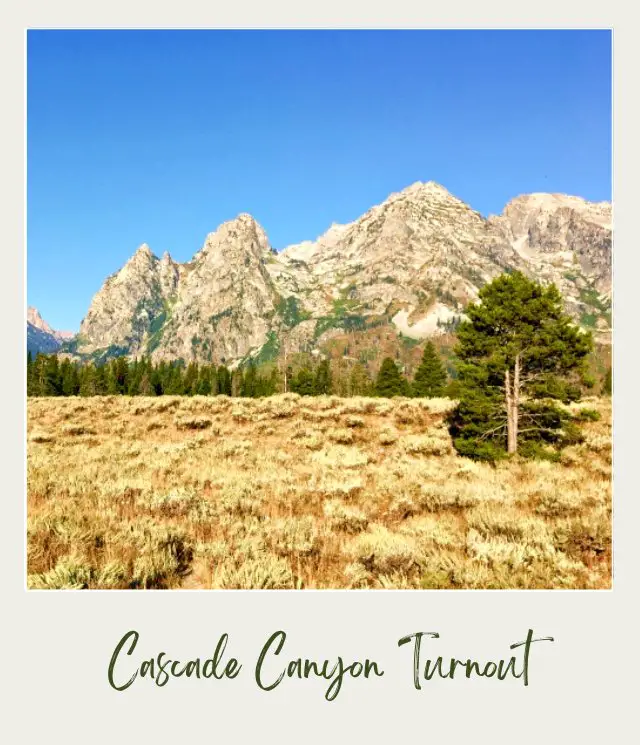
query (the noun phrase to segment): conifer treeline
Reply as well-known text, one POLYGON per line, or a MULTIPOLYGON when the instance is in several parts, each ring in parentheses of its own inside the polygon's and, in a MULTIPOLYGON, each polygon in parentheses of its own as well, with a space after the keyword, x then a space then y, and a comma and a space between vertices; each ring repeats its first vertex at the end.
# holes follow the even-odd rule
POLYGON ((131 361, 124 357, 118 357, 104 364, 82 363, 59 358, 55 355, 39 354, 34 358, 29 352, 27 360, 27 392, 28 396, 163 395, 225 395, 247 397, 269 396, 286 390, 304 395, 323 395, 330 394, 372 396, 443 396, 447 378, 444 367, 432 343, 427 341, 421 362, 412 383, 405 377, 391 358, 385 358, 375 381, 371 379, 365 367, 358 362, 346 373, 333 369, 328 359, 312 364, 304 364, 295 371, 290 367, 285 371, 274 365, 258 367, 251 363, 234 371, 222 365, 162 361, 156 364, 145 358, 131 361))

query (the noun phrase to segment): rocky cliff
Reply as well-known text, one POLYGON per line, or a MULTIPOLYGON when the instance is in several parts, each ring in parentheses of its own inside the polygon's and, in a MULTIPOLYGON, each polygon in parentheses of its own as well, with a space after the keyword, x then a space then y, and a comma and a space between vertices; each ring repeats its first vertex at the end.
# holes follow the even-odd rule
POLYGON ((190 262, 179 265, 167 253, 159 260, 144 243, 122 269, 107 279, 93 301, 76 339, 66 349, 98 358, 116 354, 150 355, 155 359, 211 360, 233 364, 249 357, 268 359, 284 349, 313 351, 336 333, 361 331, 375 324, 385 324, 406 336, 417 339, 447 331, 462 317, 465 305, 476 298, 480 287, 502 272, 516 269, 545 282, 555 282, 564 294, 569 312, 584 326, 594 329, 601 342, 609 339, 611 318, 611 204, 593 204, 578 197, 535 193, 513 199, 500 216, 484 217, 436 183, 417 183, 390 197, 348 225, 334 225, 320 238, 274 252, 262 227, 249 215, 243 214, 212 232, 190 262))
POLYGON ((62 344, 73 338, 74 334, 70 332, 54 330, 42 317, 37 308, 31 306, 27 308, 27 350, 36 355, 38 352, 49 353, 57 352, 60 348, 62 344))

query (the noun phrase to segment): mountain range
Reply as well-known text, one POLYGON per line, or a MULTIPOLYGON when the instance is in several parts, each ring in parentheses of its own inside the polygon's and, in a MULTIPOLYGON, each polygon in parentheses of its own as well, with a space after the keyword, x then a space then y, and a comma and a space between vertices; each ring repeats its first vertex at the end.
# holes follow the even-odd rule
POLYGON ((74 338, 74 333, 65 331, 55 331, 42 317, 37 309, 31 306, 27 308, 27 349, 33 353, 41 352, 46 353, 53 353, 59 351, 62 345, 70 340, 74 338))
POLYGON ((78 358, 106 359, 118 355, 148 355, 155 360, 185 359, 234 365, 251 358, 264 362, 286 352, 321 352, 332 337, 347 333, 357 335, 377 326, 408 339, 418 340, 451 331, 464 315, 464 306, 477 298, 479 288, 501 273, 519 270, 541 282, 555 282, 565 299, 567 311, 602 344, 611 341, 611 270, 612 210, 609 202, 594 203, 575 196, 539 193, 520 196, 509 202, 501 214, 486 218, 435 182, 416 183, 391 196, 348 225, 333 224, 320 238, 274 251, 263 228, 249 214, 242 214, 211 232, 190 261, 179 264, 166 252, 160 259, 143 243, 119 271, 107 278, 93 300, 76 336, 71 340, 53 332, 35 311, 28 320, 28 336, 58 343, 57 350, 78 358))

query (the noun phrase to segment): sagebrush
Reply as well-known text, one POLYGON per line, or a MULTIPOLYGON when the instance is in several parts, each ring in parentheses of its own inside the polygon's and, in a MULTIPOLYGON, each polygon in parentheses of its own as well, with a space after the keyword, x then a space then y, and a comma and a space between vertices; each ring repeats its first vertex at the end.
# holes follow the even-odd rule
POLYGON ((302 398, 293 393, 260 399, 217 397, 159 397, 31 398, 28 402, 28 585, 32 588, 224 588, 234 589, 361 588, 609 588, 611 580, 611 400, 594 398, 565 408, 581 426, 585 441, 565 449, 558 462, 514 458, 493 466, 459 457, 453 449, 445 418, 456 402, 445 399, 302 398))

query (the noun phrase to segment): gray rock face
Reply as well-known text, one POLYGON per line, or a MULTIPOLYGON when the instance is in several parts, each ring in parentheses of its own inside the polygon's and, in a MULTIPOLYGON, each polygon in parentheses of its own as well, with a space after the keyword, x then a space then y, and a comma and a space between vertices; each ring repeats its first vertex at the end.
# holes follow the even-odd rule
POLYGON ((557 266, 564 262, 571 268, 576 266, 580 273, 591 279, 599 292, 607 294, 611 289, 611 260, 612 216, 610 203, 591 203, 576 197, 554 194, 533 194, 514 199, 506 207, 502 218, 498 218, 509 239, 532 266, 534 271, 549 263, 557 266))
POLYGON ((94 299, 81 327, 77 349, 80 354, 105 353, 149 354, 155 359, 181 358, 234 363, 251 356, 275 355, 284 345, 290 351, 314 349, 338 329, 357 331, 374 322, 392 322, 400 332, 416 339, 443 332, 460 318, 467 303, 476 298, 480 287, 504 271, 517 269, 544 282, 554 281, 565 295, 568 309, 582 325, 593 327, 604 341, 610 330, 611 252, 611 205, 563 195, 534 194, 513 199, 501 215, 485 218, 436 183, 417 183, 393 195, 349 225, 334 225, 320 238, 273 252, 263 229, 250 215, 242 214, 211 233, 190 263, 178 264, 167 254, 158 260, 144 244, 119 272, 108 278, 94 299))
POLYGON ((61 344, 56 338, 27 321, 27 351, 34 355, 39 353, 50 354, 56 352, 60 349, 61 344))
MULTIPOLYGON (((474 299, 480 286, 510 267, 524 268, 522 260, 502 234, 475 211, 437 184, 430 182, 425 184, 418 183, 390 197, 350 225, 333 228, 312 247, 307 248, 306 266, 314 282, 336 303, 346 302, 351 311, 364 315, 383 315, 391 313, 395 324, 406 334, 419 337, 429 335, 460 313, 468 301, 474 299)), ((294 260, 300 261, 300 248, 296 247, 282 252, 285 261, 293 255, 294 260)))
POLYGON ((38 310, 34 307, 27 307, 27 350, 35 355, 39 352, 44 353, 53 353, 58 351, 63 343, 73 338, 74 334, 71 332, 54 330, 42 317, 38 310))
POLYGON ((170 258, 159 260, 146 244, 142 244, 121 270, 107 279, 99 292, 94 298, 87 314, 81 323, 77 348, 80 353, 88 354, 104 349, 110 349, 115 353, 140 354, 147 348, 157 327, 163 325, 166 308, 177 288, 177 280, 173 281, 173 269, 177 269, 170 258))
POLYGON ((234 220, 225 223, 215 232, 207 236, 204 246, 184 269, 179 284, 179 290, 162 335, 162 355, 187 359, 213 359, 221 361, 232 361, 243 357, 264 344, 276 311, 277 292, 264 265, 272 253, 263 230, 250 215, 241 215, 234 220))

